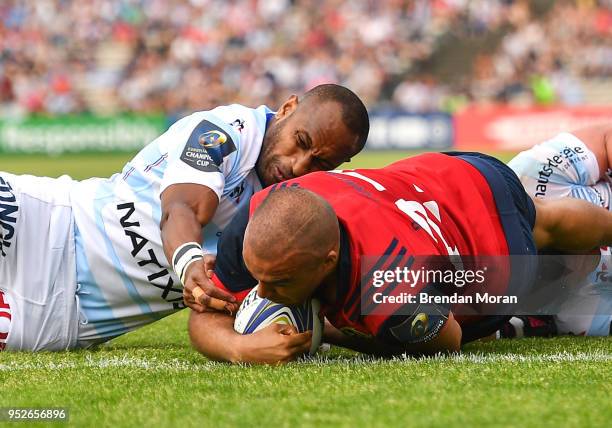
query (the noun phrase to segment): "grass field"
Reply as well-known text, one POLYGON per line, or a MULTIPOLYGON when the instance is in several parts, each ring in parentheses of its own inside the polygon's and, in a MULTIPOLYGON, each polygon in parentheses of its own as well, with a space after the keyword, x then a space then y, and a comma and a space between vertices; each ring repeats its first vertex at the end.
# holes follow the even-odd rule
MULTIPOLYGON (((560 338, 543 340, 497 341, 470 345, 458 356, 419 360, 405 359, 386 361, 367 359, 346 351, 334 350, 313 360, 296 362, 282 367, 231 366, 207 361, 190 349, 186 332, 186 313, 182 312, 150 326, 122 337, 96 350, 68 353, 14 354, 0 353, 0 407, 68 407, 70 412, 70 426, 182 426, 205 427, 230 426, 332 426, 465 427, 485 426, 548 427, 607 427, 612 425, 612 340, 605 338, 560 338)), ((107 176, 119 170, 129 155, 73 155, 56 158, 29 156, 0 158, 0 170, 54 176, 68 173, 77 178, 107 176)), ((379 166, 403 155, 397 153, 359 155, 349 167, 379 166)))

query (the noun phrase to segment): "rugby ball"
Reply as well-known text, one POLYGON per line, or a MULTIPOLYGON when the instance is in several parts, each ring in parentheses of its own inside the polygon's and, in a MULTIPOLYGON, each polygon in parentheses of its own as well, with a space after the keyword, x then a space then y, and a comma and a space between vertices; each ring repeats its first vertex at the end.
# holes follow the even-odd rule
POLYGON ((241 334, 250 334, 259 330, 272 323, 279 323, 295 326, 299 332, 312 331, 312 344, 308 355, 313 355, 318 349, 321 343, 322 336, 323 324, 319 316, 320 304, 317 299, 311 299, 301 305, 293 306, 287 306, 270 301, 257 295, 257 286, 251 290, 242 303, 236 314, 234 325, 234 330, 241 334))

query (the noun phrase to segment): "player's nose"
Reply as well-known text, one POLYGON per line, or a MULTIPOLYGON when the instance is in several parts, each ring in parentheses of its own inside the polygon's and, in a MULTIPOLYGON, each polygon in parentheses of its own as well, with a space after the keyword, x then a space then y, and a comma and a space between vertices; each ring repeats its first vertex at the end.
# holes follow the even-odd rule
POLYGON ((309 153, 304 153, 297 155, 294 159, 292 167, 292 172, 295 177, 299 177, 311 172, 312 164, 311 157, 309 153))
POLYGON ((260 298, 264 298, 270 300, 273 293, 270 292, 266 286, 261 283, 259 283, 257 293, 260 298))

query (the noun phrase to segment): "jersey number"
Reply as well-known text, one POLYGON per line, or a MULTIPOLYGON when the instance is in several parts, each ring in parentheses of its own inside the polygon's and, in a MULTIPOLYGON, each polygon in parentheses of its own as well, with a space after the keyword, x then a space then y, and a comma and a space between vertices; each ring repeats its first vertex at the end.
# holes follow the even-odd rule
MULTIPOLYGON (((428 212, 440 223, 442 222, 439 207, 436 201, 431 200, 423 203, 416 201, 408 201, 403 199, 395 200, 396 207, 416 223, 436 242, 442 241, 451 260, 457 269, 463 268, 459 252, 456 246, 451 247, 445 239, 439 226, 430 216, 428 212)), ((381 192, 387 190, 384 186, 372 179, 354 171, 349 171, 335 170, 334 173, 347 175, 364 181, 373 186, 376 190, 381 192)), ((419 186, 413 185, 416 191, 420 193, 424 192, 419 186)))

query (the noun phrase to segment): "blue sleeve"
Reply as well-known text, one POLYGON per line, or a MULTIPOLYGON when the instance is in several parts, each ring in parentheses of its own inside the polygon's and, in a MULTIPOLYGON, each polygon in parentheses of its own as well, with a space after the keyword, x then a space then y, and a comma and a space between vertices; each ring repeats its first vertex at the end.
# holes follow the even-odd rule
POLYGON ((227 289, 233 292, 237 292, 250 289, 257 285, 257 281, 249 272, 245 265, 242 254, 244 235, 249 218, 249 208, 250 204, 243 204, 227 227, 222 233, 217 245, 217 257, 215 267, 215 274, 227 289))

